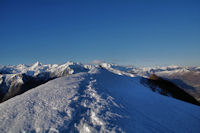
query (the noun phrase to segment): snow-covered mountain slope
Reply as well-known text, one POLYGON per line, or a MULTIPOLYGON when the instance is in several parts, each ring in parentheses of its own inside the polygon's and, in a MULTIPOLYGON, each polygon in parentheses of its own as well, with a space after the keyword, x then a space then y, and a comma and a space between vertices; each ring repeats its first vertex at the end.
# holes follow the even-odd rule
POLYGON ((88 71, 88 70, 87 66, 85 66, 79 63, 68 62, 64 64, 60 65, 55 64, 53 65, 47 64, 47 65, 37 62, 32 65, 25 65, 21 64, 16 66, 1 66, 0 69, 0 102, 2 102, 14 96, 22 93, 28 90, 44 83, 50 80, 60 77, 77 73, 82 72, 88 71))
MULTIPOLYGON (((173 83, 194 97, 200 102, 200 71, 199 67, 195 67, 179 66, 175 66, 157 67, 148 67, 140 68, 134 67, 128 66, 130 67, 115 65, 117 64, 108 64, 106 65, 102 65, 106 67, 105 68, 109 69, 113 69, 115 72, 124 74, 125 73, 130 76, 139 76, 147 78, 149 78, 150 75, 155 74, 160 77, 165 79, 173 83)), ((106 64, 105 62, 104 64, 106 64)))
POLYGON ((95 132, 108 132, 149 133, 153 132, 172 133, 199 133, 200 129, 200 107, 174 99, 156 94, 149 89, 140 84, 140 77, 131 77, 124 75, 120 75, 103 68, 94 68, 87 72, 83 72, 69 76, 55 79, 44 84, 36 88, 32 89, 1 104, 0 105, 0 132, 39 132, 78 132, 82 133, 95 132))
POLYGON ((126 74, 126 75, 134 77, 135 76, 139 76, 147 78, 149 78, 150 75, 155 74, 160 77, 165 79, 173 83, 191 95, 197 100, 200 102, 200 71, 199 67, 178 66, 154 67, 139 67, 141 68, 130 66, 121 66, 114 64, 101 63, 102 66, 107 69, 113 70, 113 72, 115 72, 119 74, 126 74))

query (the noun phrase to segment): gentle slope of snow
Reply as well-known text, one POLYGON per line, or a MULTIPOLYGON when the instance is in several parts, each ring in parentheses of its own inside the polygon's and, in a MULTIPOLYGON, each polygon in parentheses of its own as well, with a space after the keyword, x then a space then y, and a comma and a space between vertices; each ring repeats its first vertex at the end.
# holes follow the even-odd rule
POLYGON ((152 133, 150 132, 167 133, 199 133, 200 129, 200 107, 171 98, 162 96, 152 92, 139 83, 139 77, 133 77, 133 78, 123 75, 118 75, 105 69, 91 69, 90 71, 76 74, 66 77, 62 77, 48 82, 21 95, 15 97, 1 104, 0 105, 0 133, 9 132, 80 132, 82 133, 107 132, 152 133))

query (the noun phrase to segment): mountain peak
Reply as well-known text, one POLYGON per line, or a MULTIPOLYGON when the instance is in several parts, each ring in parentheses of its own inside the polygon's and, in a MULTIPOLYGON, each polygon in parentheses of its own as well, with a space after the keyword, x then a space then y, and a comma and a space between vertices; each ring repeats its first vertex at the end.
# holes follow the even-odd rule
POLYGON ((42 63, 38 61, 33 64, 35 66, 41 66, 42 64, 42 63))
POLYGON ((31 67, 33 69, 38 68, 36 67, 41 67, 43 64, 38 61, 34 63, 31 67))

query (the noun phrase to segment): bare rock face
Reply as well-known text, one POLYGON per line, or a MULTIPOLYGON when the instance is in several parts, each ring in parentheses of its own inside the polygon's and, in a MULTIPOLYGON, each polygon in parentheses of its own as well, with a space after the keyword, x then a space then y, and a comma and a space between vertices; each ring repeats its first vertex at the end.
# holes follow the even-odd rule
POLYGON ((161 78, 157 76, 158 75, 152 74, 149 76, 150 81, 151 80, 159 80, 161 78))
POLYGON ((141 83, 143 83, 143 84, 148 86, 153 90, 151 91, 157 92, 161 94, 166 96, 170 96, 177 99, 194 104, 199 105, 200 105, 200 103, 191 95, 185 91, 181 88, 176 85, 170 81, 164 79, 154 74, 153 74, 148 77, 150 78, 143 78, 141 79, 141 83))

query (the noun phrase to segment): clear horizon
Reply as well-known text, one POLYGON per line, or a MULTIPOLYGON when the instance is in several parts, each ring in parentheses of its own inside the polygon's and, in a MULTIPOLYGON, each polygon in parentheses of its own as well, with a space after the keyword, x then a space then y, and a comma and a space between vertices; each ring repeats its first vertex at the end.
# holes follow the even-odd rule
POLYGON ((60 64, 69 61, 85 63, 89 63, 94 60, 100 60, 113 63, 125 65, 144 66, 163 66, 170 65, 193 66, 200 66, 199 60, 200 56, 200 1, 196 0, 167 0, 162 1, 158 0, 137 0, 133 1, 111 0, 91 0, 81 1, 77 0, 73 1, 53 0, 48 1, 42 0, 29 1, 21 0, 20 1, 0 0, 0 44, 1 50, 0 65, 16 64, 31 64, 37 61, 47 64, 60 64))

